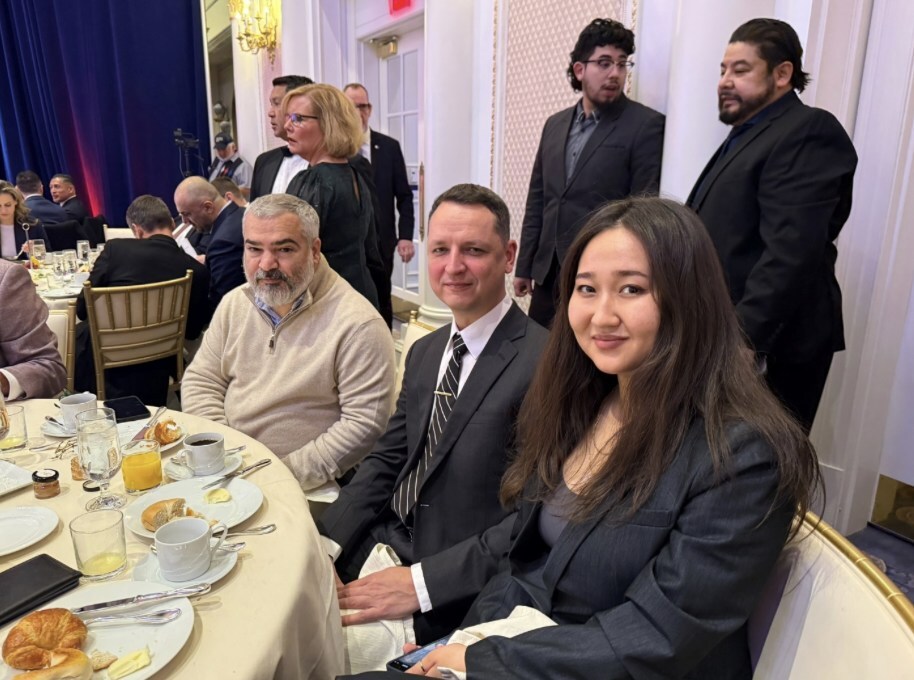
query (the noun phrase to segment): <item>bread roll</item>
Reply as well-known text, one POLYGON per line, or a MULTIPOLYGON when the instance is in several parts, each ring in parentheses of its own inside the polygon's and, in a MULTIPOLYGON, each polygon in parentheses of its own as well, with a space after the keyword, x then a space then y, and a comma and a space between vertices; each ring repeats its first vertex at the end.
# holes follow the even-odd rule
POLYGON ((31 680, 90 680, 93 675, 93 669, 88 657, 79 649, 61 648, 50 651, 50 667, 34 670, 15 676, 16 679, 31 680))
MULTIPOLYGON (((152 504, 145 509, 140 517, 144 528, 153 532, 171 520, 181 517, 188 516, 188 511, 185 507, 185 499, 181 498, 163 500, 152 504)), ((193 516, 192 510, 190 516, 193 516)))
POLYGON ((53 608, 33 612, 25 617, 11 629, 2 647, 3 660, 11 667, 22 670, 30 670, 44 668, 51 665, 52 650, 57 651, 67 648, 80 649, 84 643, 87 635, 87 630, 83 621, 66 609, 53 608))

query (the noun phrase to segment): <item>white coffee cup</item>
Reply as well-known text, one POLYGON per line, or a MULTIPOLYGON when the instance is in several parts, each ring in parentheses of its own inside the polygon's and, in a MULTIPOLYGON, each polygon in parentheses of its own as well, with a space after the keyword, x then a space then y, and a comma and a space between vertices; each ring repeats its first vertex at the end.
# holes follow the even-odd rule
POLYGON ((186 458, 186 465, 193 471, 196 476, 201 476, 213 474, 222 470, 225 464, 224 445, 224 439, 221 434, 208 432, 191 435, 184 440, 184 446, 186 458))
POLYGON ((209 569, 213 557, 225 539, 228 529, 225 524, 219 523, 211 527, 207 521, 200 518, 186 517, 171 521, 159 528, 155 533, 155 544, 160 570, 165 579, 175 582, 187 581, 199 577, 209 569), (222 531, 215 544, 211 542, 211 538, 216 538, 215 533, 222 531))
POLYGON ((74 394, 64 397, 59 400, 61 415, 61 419, 66 429, 72 431, 76 431, 76 415, 84 411, 97 409, 97 398, 95 394, 84 392, 79 394, 74 394))

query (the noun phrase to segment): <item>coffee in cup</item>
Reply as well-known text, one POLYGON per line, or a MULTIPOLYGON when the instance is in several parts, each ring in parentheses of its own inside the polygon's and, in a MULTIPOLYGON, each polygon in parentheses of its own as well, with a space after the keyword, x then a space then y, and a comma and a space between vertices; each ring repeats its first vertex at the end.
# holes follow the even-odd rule
POLYGON ((188 581, 203 575, 210 567, 213 557, 225 539, 228 529, 224 523, 218 523, 211 527, 205 519, 191 517, 186 517, 173 520, 162 526, 155 533, 155 547, 162 576, 169 581, 177 582, 188 581), (211 538, 218 538, 213 544, 211 538), (216 537, 217 532, 221 532, 220 536, 216 537))
POLYGON ((225 464, 224 447, 224 440, 222 435, 217 433, 200 433, 186 437, 184 443, 186 462, 186 466, 192 470, 195 476, 201 476, 214 474, 222 470, 225 464))

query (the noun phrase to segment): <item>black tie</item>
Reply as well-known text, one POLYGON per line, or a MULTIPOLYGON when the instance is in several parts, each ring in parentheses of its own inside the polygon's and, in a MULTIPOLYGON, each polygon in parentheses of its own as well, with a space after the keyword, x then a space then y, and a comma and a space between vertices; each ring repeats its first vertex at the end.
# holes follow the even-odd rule
POLYGON ((457 398, 462 358, 467 349, 459 333, 455 333, 452 339, 452 356, 435 393, 434 403, 427 434, 425 450, 417 466, 408 474, 395 493, 391 502, 393 511, 398 515, 405 525, 409 526, 407 518, 415 504, 427 470, 431 464, 437 445, 457 398))

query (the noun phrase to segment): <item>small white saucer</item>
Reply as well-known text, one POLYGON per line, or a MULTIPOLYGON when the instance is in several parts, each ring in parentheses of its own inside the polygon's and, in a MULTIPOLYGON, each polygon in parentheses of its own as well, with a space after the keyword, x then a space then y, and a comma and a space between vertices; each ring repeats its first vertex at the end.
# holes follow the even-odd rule
POLYGON ((215 583, 227 575, 234 567, 238 559, 238 553, 234 552, 218 550, 213 558, 209 569, 197 578, 187 581, 175 582, 165 579, 161 572, 157 555, 151 553, 134 567, 132 577, 134 581, 142 581, 158 583, 174 588, 187 587, 204 583, 215 583))
POLYGON ((70 438, 76 436, 76 430, 68 430, 50 421, 44 420, 40 426, 40 430, 43 435, 58 438, 70 438))
POLYGON ((236 454, 231 454, 225 457, 225 463, 222 469, 206 475, 195 475, 191 469, 175 461, 175 457, 180 457, 180 452, 170 459, 164 464, 164 472, 173 480, 180 480, 189 479, 198 476, 216 476, 228 474, 238 469, 242 463, 242 457, 240 453, 236 454))

